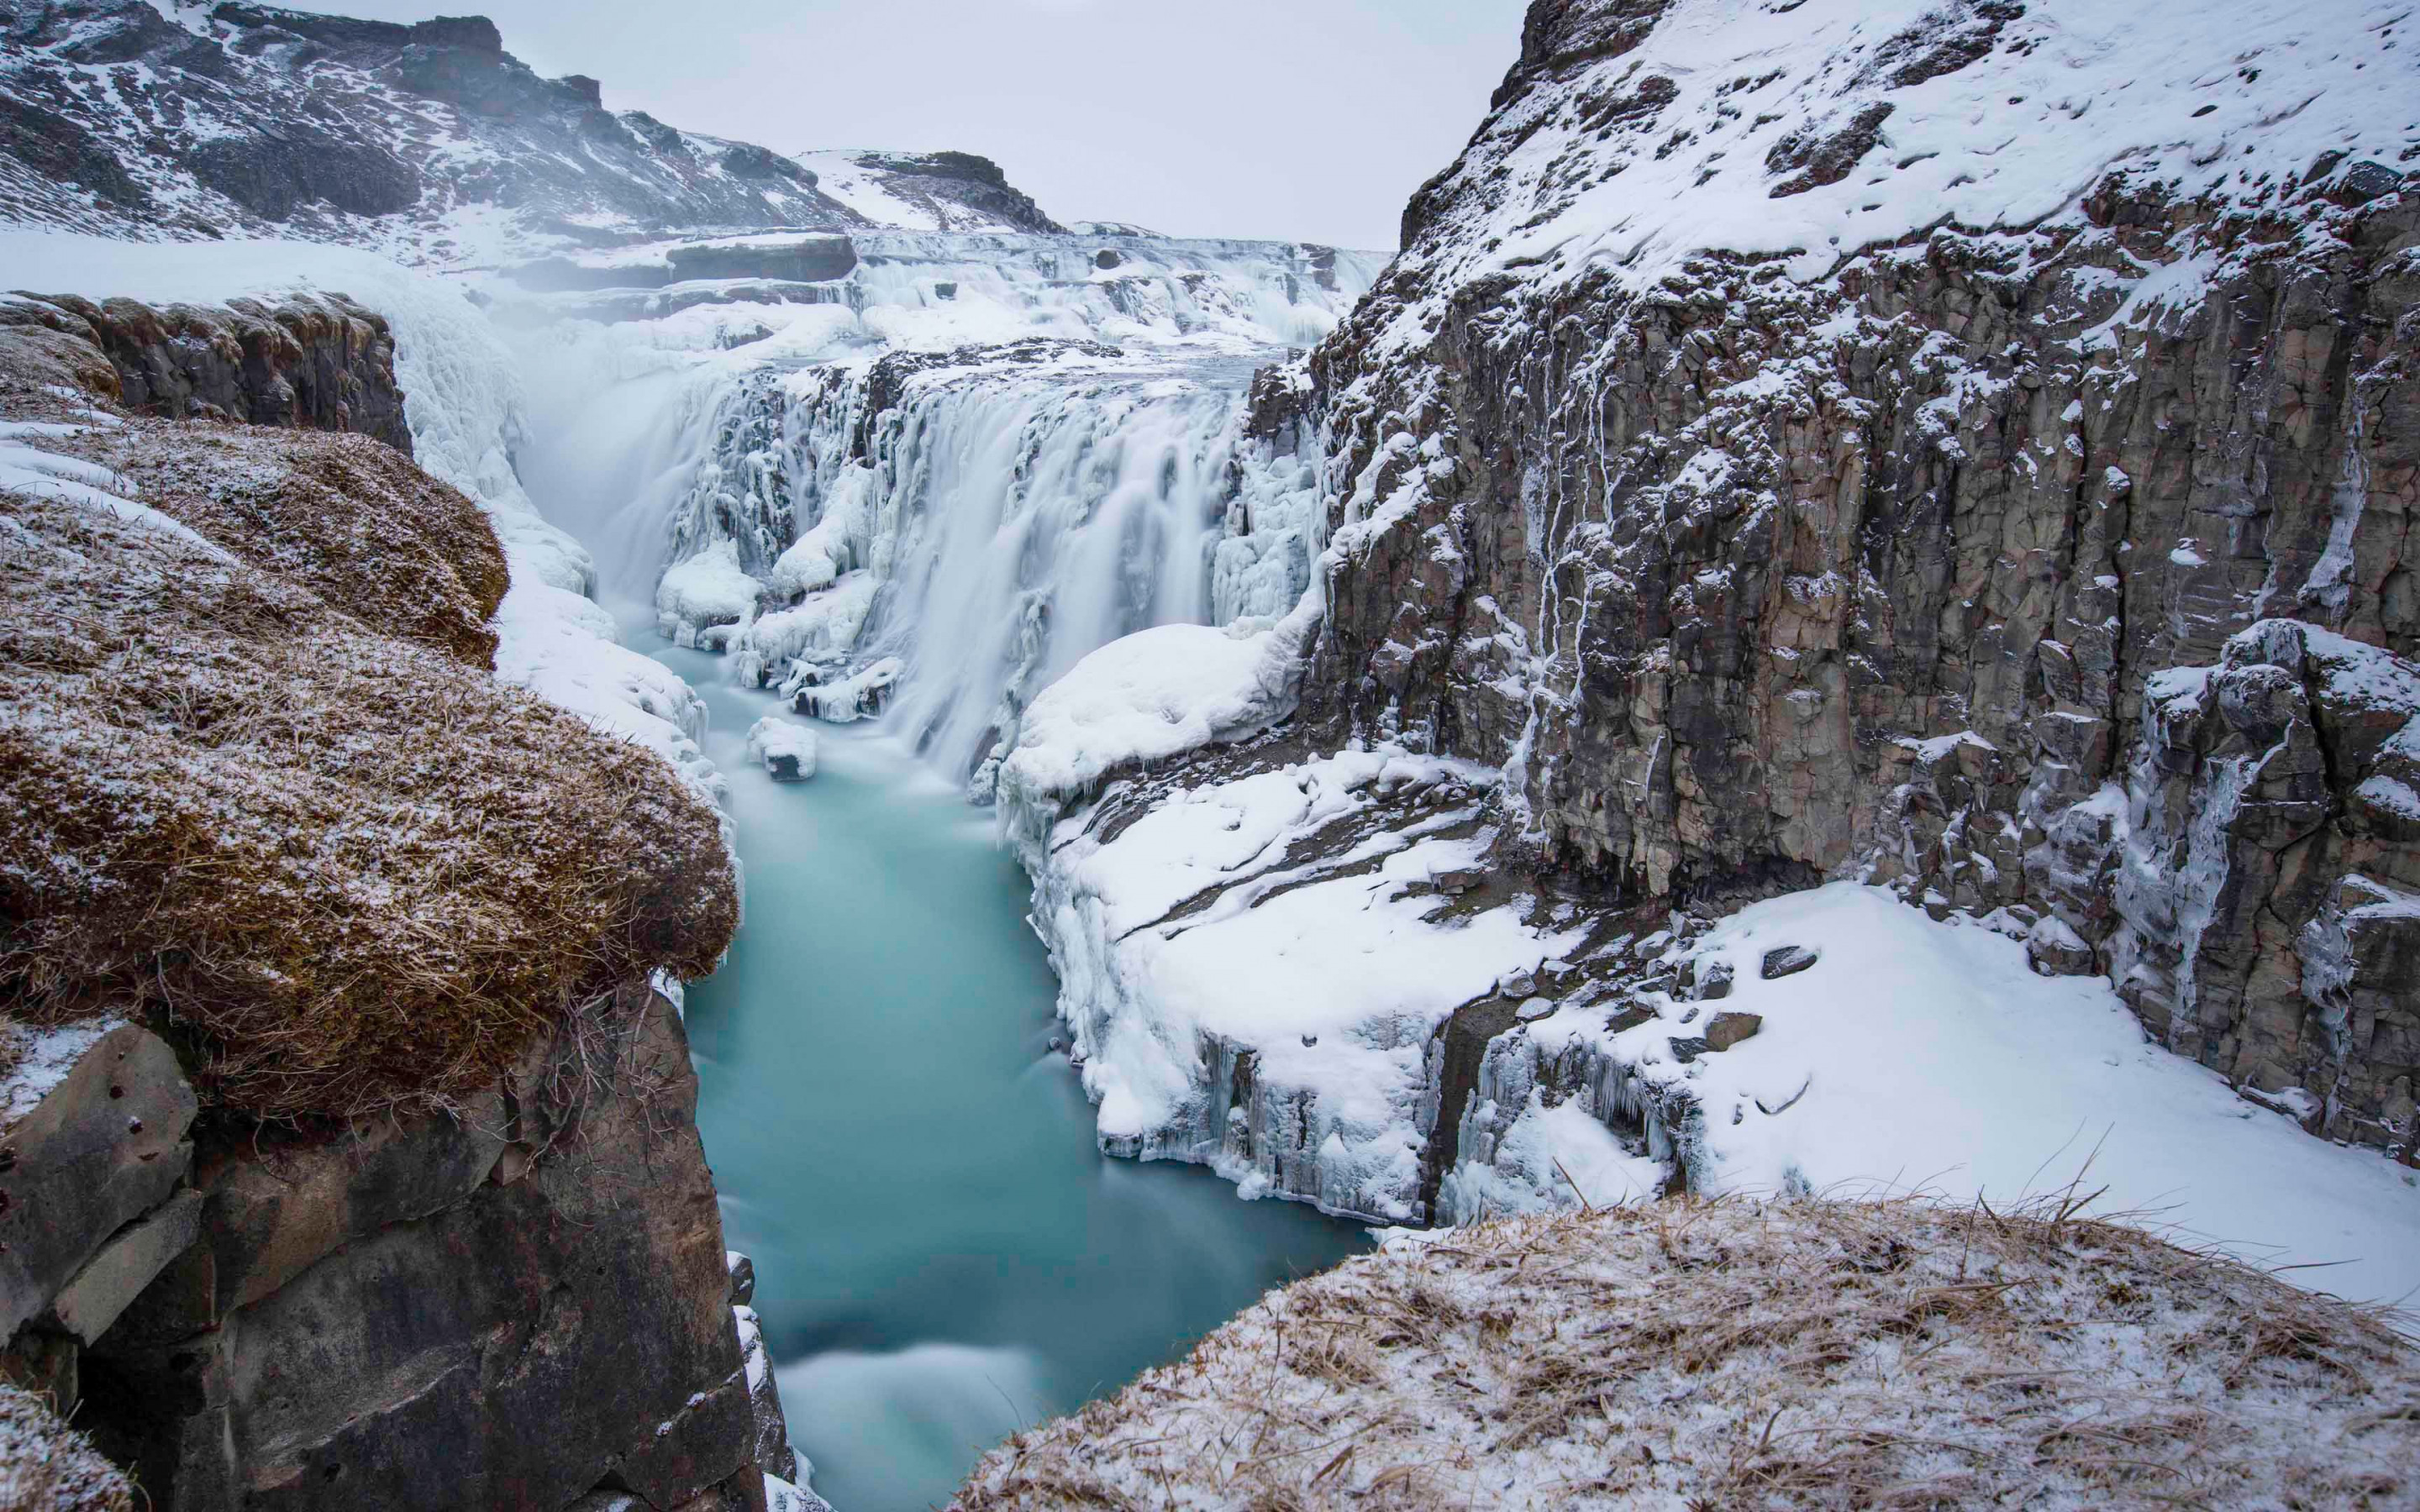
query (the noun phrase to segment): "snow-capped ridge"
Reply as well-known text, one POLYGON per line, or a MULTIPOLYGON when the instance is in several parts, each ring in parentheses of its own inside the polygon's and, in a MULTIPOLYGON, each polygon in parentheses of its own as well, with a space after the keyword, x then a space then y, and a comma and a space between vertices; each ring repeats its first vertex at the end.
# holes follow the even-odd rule
POLYGON ((609 111, 599 81, 582 76, 544 79, 511 54, 494 23, 480 17, 441 17, 406 25, 260 6, 163 0, 78 0, 77 5, 18 7, 0 40, 0 216, 115 235, 165 239, 267 236, 372 247, 411 264, 472 267, 681 233, 789 225, 812 228, 1055 231, 1058 227, 989 161, 962 153, 852 155, 833 176, 866 209, 819 189, 814 168, 757 145, 677 130, 638 111, 609 111))
POLYGON ((2116 7, 2089 0, 1683 0, 1601 5, 1558 0, 1532 9, 1522 62, 1469 150, 1417 196, 1406 219, 1411 263, 1461 283, 1498 273, 1568 280, 1598 269, 1644 288, 1702 251, 1780 257, 1796 279, 1818 277, 1841 259, 1946 223, 1968 228, 2029 227, 2066 214, 2113 176, 2133 187, 2268 214, 2329 183, 2368 199, 2391 191, 2420 143, 2408 103, 2420 90, 2420 57, 2394 34, 2408 13, 2391 0, 2313 7, 2289 0, 2153 0, 2116 7))

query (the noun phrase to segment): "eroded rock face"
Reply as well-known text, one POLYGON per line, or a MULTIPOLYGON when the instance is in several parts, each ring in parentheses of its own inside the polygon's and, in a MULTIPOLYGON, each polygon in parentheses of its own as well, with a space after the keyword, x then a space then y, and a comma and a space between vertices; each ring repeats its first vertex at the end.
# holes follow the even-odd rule
MULTIPOLYGON (((1372 736, 1505 765, 1522 825, 1504 856, 1618 900, 1743 901, 1836 875, 1900 884, 1911 901, 2038 922, 2042 968, 2108 973, 2163 1041, 2254 1090, 2299 1098, 2313 1131, 2411 1150, 2420 1001, 2387 990, 2420 889, 2409 749, 2420 616, 2412 522, 2420 508, 2420 272, 2415 196, 2331 157, 2222 196, 2113 177, 2029 231, 1921 231, 1809 273, 1796 255, 1697 253, 1643 280, 1604 259, 1488 260, 1498 241, 1551 222, 1595 174, 1637 173, 1733 110, 1681 119, 1672 78, 1617 61, 1643 46, 1668 8, 1637 0, 1545 0, 1532 8, 1523 59, 1465 159, 1424 189, 1406 216, 1407 252, 1342 332, 1314 353, 1290 418, 1323 434, 1340 555, 1304 698, 1322 744, 1372 736), (1528 223, 1506 208, 1521 168, 1568 142, 1528 223), (2332 692, 2333 666, 2366 656, 2375 697, 2332 692), (2197 701, 2161 692, 2179 669, 2200 669, 2197 701)), ((1795 205, 1857 171, 1884 182, 1895 117, 1871 95, 1974 66, 2023 8, 1978 6, 1849 62, 1872 82, 1771 148, 1769 193, 1795 205)), ((1771 83, 1742 65, 1741 102, 1771 83)))
POLYGON ((167 1200, 184 1180, 194 1149, 185 1136, 196 1115, 197 1103, 167 1044, 136 1025, 102 1026, 89 1031, 70 1028, 34 1036, 8 1087, 14 1106, 0 1140, 0 1338, 10 1335, 49 1309, 118 1233, 167 1200))
POLYGON ((256 1141, 248 1134, 206 1138, 194 1180, 205 1204, 200 1241, 85 1357, 81 1418, 163 1508, 371 1506, 564 1508, 593 1491, 624 1492, 659 1509, 727 1493, 761 1506, 760 1426, 733 1310, 715 1195, 691 1119, 696 1089, 678 1017, 659 996, 633 986, 600 1021, 560 1034, 459 1116, 362 1126, 328 1139, 256 1141))
POLYGON ((412 448, 401 391, 394 378, 394 339, 387 320, 341 295, 291 294, 272 303, 245 298, 210 307, 174 304, 157 308, 121 298, 97 302, 71 296, 19 295, 0 296, 0 333, 8 353, 46 333, 102 353, 115 378, 109 395, 133 413, 178 419, 212 418, 285 427, 354 432, 370 436, 410 455, 412 448))

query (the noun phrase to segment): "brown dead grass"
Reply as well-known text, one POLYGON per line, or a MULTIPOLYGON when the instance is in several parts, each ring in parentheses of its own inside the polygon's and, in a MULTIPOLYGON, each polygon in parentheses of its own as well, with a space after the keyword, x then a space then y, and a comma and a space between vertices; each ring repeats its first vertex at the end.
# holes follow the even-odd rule
POLYGON ((2012 1215, 1902 1201, 1853 1202, 1695 1202, 1509 1221, 1446 1232, 1429 1245, 1369 1257, 1275 1293, 1174 1365, 1148 1373, 1121 1396, 1021 1435, 986 1458, 953 1505, 967 1512, 1012 1508, 1913 1507, 2388 1508, 2420 1506, 2420 1353, 2383 1318, 2119 1224, 2079 1220, 2065 1202, 2012 1215))
POLYGON ((205 1102, 248 1116, 297 1119, 443 1103, 494 1078, 535 1040, 618 984, 659 967, 691 978, 712 969, 737 923, 737 890, 716 818, 662 762, 491 678, 484 621, 503 585, 494 537, 459 495, 352 437, 136 424, 88 444, 128 456, 127 486, 229 548, 218 551, 78 505, 0 495, 0 1011, 39 1024, 105 1011, 144 1015, 194 1045, 205 1102))
POLYGON ((117 471, 139 499, 191 527, 252 564, 292 580, 381 632, 421 640, 482 668, 491 667, 497 640, 487 625, 509 585, 504 552, 476 504, 387 445, 355 434, 265 429, 221 423, 138 419, 45 445, 117 471))
POLYGON ((48 1399, 9 1384, 0 1382, 0 1512, 132 1512, 137 1501, 128 1475, 95 1451, 86 1439, 55 1415, 48 1399))

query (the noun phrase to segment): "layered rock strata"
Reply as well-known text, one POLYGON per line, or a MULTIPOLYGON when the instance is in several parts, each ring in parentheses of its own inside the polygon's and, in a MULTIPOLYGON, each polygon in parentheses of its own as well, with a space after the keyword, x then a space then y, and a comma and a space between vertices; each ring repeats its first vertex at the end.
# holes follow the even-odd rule
POLYGON ((394 371, 394 337, 385 318, 340 295, 290 294, 272 302, 242 299, 216 308, 176 303, 157 308, 125 299, 99 302, 71 297, 19 294, 0 297, 0 327, 13 328, 18 347, 36 347, 55 362, 89 363, 94 348, 105 358, 110 378, 97 389, 131 413, 177 419, 202 418, 367 435, 411 455, 412 444, 394 371))

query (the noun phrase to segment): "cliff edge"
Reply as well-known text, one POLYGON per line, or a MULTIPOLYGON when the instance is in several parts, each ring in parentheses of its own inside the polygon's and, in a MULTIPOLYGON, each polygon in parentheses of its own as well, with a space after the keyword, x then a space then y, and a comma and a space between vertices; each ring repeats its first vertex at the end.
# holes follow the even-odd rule
POLYGON ((0 1299, 8 1337, 0 1373, 63 1414, 159 1508, 293 1506, 765 1508, 795 1472, 741 1263, 725 1255, 679 1014, 650 983, 710 971, 737 925, 737 891, 717 814, 669 763, 496 678, 493 619, 508 587, 505 553, 479 507, 410 461, 384 322, 337 295, 208 310, 16 297, 0 308, 0 1299))

